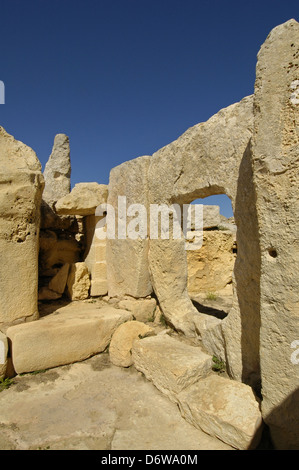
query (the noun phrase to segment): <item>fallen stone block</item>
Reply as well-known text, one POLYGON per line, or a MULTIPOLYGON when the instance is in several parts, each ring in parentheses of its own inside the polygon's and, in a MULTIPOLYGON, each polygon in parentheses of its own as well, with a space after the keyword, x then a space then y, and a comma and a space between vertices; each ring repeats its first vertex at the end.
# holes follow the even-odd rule
POLYGON ((83 360, 106 349, 116 328, 121 324, 132 319, 132 315, 127 311, 110 307, 105 307, 98 309, 87 303, 79 302, 75 304, 70 304, 35 322, 21 324, 11 327, 6 331, 12 345, 12 357, 14 368, 18 374, 51 368, 83 360))
POLYGON ((114 365, 122 367, 128 367, 133 364, 132 353, 131 354, 133 343, 134 341, 148 336, 155 335, 154 330, 145 324, 141 322, 137 321, 129 321, 119 326, 114 333, 110 344, 109 351, 110 360, 114 365))
POLYGON ((206 354, 198 347, 191 346, 174 339, 167 335, 161 335, 147 338, 134 342, 132 349, 132 357, 135 368, 143 373, 147 379, 152 381, 156 387, 173 401, 176 402, 176 395, 189 386, 193 384, 211 372, 212 366, 212 358, 206 354))
POLYGON ((200 381, 179 393, 177 397, 179 406, 183 417, 197 428, 202 430, 208 434, 217 438, 237 449, 243 450, 256 448, 261 438, 262 426, 262 418, 258 402, 250 386, 213 374, 200 381))

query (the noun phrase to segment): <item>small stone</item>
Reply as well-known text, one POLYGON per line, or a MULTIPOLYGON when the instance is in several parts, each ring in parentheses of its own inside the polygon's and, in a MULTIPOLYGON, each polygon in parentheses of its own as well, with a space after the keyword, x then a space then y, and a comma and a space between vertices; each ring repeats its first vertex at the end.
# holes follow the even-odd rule
POLYGON ((90 283, 90 277, 87 265, 83 262, 79 262, 71 265, 69 274, 67 282, 67 293, 68 297, 72 300, 83 300, 87 299, 89 295, 90 283))
POLYGON ((131 352, 134 341, 148 336, 154 335, 154 330, 148 326, 141 322, 137 321, 129 321, 119 326, 113 335, 110 345, 109 350, 110 360, 114 365, 124 367, 128 367, 132 365, 133 361, 131 352))

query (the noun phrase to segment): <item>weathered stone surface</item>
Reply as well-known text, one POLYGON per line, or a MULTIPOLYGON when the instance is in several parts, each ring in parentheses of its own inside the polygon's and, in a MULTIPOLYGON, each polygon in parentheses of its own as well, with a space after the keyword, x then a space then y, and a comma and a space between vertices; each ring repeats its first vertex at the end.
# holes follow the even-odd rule
POLYGON ((119 326, 112 336, 111 342, 109 348, 109 354, 110 360, 114 365, 122 367, 128 367, 133 364, 132 355, 131 351, 134 341, 149 336, 154 335, 154 330, 147 325, 141 322, 137 321, 129 321, 119 326))
POLYGON ((51 154, 48 161, 45 166, 44 172, 45 186, 43 194, 43 200, 52 208, 57 200, 67 195, 70 191, 70 180, 71 172, 70 153, 69 138, 64 134, 56 134, 51 154))
POLYGON ((12 345, 12 356, 14 368, 18 374, 33 371, 46 369, 82 360, 106 349, 116 328, 122 323, 132 319, 130 313, 124 310, 107 307, 96 309, 90 304, 79 302, 76 308, 71 304, 58 310, 54 313, 42 318, 35 322, 13 326, 6 331, 12 345))
POLYGON ((235 260, 235 256, 233 252, 234 244, 234 236, 232 232, 228 231, 205 231, 203 234, 203 246, 198 250, 187 250, 188 276, 188 293, 212 292, 216 292, 225 288, 228 284, 232 283, 232 276, 235 260))
MULTIPOLYGON (((213 228, 217 227, 220 223, 220 207, 216 205, 208 205, 204 204, 203 207, 203 223, 202 228, 205 229, 213 228)), ((191 205, 191 228, 192 230, 196 228, 195 225, 195 212, 194 205, 191 205)))
POLYGON ((132 299, 124 299, 119 302, 119 307, 130 311, 133 315, 135 319, 141 322, 146 322, 154 320, 154 315, 157 304, 156 300, 154 298, 148 299, 136 299, 130 298, 132 299))
POLYGON ((260 270, 260 357, 263 400, 262 405, 263 417, 270 428, 271 436, 278 449, 299 449, 299 367, 291 362, 292 342, 299 339, 299 258, 298 231, 299 195, 298 187, 299 153, 298 133, 299 121, 299 83, 298 68, 299 46, 299 24, 293 19, 272 30, 258 55, 258 59, 254 101, 254 132, 252 145, 254 181, 259 232, 261 265, 260 270))
POLYGON ((56 292, 60 294, 64 293, 68 277, 70 266, 70 264, 66 263, 60 269, 57 274, 53 277, 49 283, 49 289, 56 292))
POLYGON ((212 359, 198 347, 194 347, 178 341, 167 335, 160 335, 147 338, 134 342, 132 350, 132 357, 135 368, 143 373, 147 379, 152 381, 157 388, 163 393, 167 395, 172 401, 176 401, 177 394, 187 387, 210 373, 212 366, 212 359))
POLYGON ((81 216, 94 215, 96 209, 99 205, 107 202, 108 194, 108 186, 104 184, 99 184, 95 182, 93 183, 79 183, 75 185, 71 192, 57 201, 55 205, 55 210, 60 215, 79 215, 81 216))
POLYGON ((97 224, 104 218, 95 215, 92 215, 84 217, 84 223, 85 245, 86 247, 84 255, 84 261, 87 265, 91 276, 91 285, 90 296, 102 296, 108 293, 107 271, 106 262, 106 240, 99 239, 96 232, 97 224))
POLYGON ((146 380, 133 368, 127 369, 116 367, 110 363, 108 354, 104 353, 78 363, 41 372, 37 375, 27 374, 14 378, 14 385, 0 394, 1 423, 0 446, 1 450, 34 450, 50 448, 52 450, 105 450, 107 454, 111 451, 146 450, 150 452, 154 450, 194 450, 230 450, 231 447, 199 430, 183 419, 177 406, 161 394, 154 385, 146 380))
POLYGON ((38 284, 38 246, 41 196, 44 184, 41 172, 41 166, 34 151, 21 142, 17 141, 0 126, 0 250, 1 256, 0 279, 0 328, 4 331, 8 326, 17 322, 38 318, 37 300, 38 284))
MULTIPOLYGON (((116 239, 107 239, 107 251, 106 249, 107 263, 108 295, 112 297, 129 295, 133 297, 146 297, 152 293, 152 288, 149 271, 148 262, 148 251, 149 243, 148 239, 121 239, 118 235, 118 229, 127 228, 123 218, 128 207, 133 204, 140 204, 146 209, 148 206, 148 180, 147 176, 149 164, 151 157, 147 156, 143 156, 124 163, 112 169, 110 173, 109 186, 108 204, 114 208, 117 221, 116 226, 116 239), (126 197, 126 207, 124 211, 119 210, 119 195, 120 196, 126 197)), ((127 218, 128 223, 135 218, 133 216, 127 218)), ((120 203, 120 208, 124 206, 120 203)))
POLYGON ((4 377, 5 375, 7 364, 8 344, 7 338, 5 334, 0 331, 0 378, 4 377))
POLYGON ((68 297, 72 300, 83 300, 87 299, 89 295, 90 283, 90 277, 87 265, 83 262, 79 262, 71 265, 67 282, 67 293, 68 297))
POLYGON ((257 446, 261 438, 262 424, 262 418, 258 403, 250 387, 244 384, 217 375, 212 374, 178 394, 178 402, 182 415, 185 419, 196 427, 211 435, 216 437, 235 448, 240 450, 253 449, 257 446))

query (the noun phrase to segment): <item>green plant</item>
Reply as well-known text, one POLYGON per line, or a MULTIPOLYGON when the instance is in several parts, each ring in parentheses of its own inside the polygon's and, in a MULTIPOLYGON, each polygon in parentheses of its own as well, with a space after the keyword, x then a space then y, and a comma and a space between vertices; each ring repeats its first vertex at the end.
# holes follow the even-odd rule
POLYGON ((226 368, 225 362, 224 362, 215 356, 214 355, 212 359, 213 363, 212 370, 216 372, 221 372, 219 373, 225 372, 226 368))
POLYGON ((9 378, 0 378, 0 392, 4 390, 9 388, 14 382, 9 378))
POLYGON ((206 298, 207 300, 211 300, 213 301, 217 300, 217 295, 213 292, 208 292, 206 298))
POLYGON ((167 326, 166 320, 163 314, 161 314, 160 317, 160 322, 163 326, 167 326))

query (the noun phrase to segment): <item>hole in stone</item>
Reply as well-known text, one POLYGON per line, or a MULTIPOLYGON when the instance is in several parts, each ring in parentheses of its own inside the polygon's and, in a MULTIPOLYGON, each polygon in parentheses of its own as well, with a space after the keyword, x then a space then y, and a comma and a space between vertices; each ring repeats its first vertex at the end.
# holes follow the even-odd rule
POLYGON ((277 249, 271 248, 270 249, 269 247, 268 252, 270 256, 271 257, 273 258, 277 258, 278 254, 276 250, 277 249))

